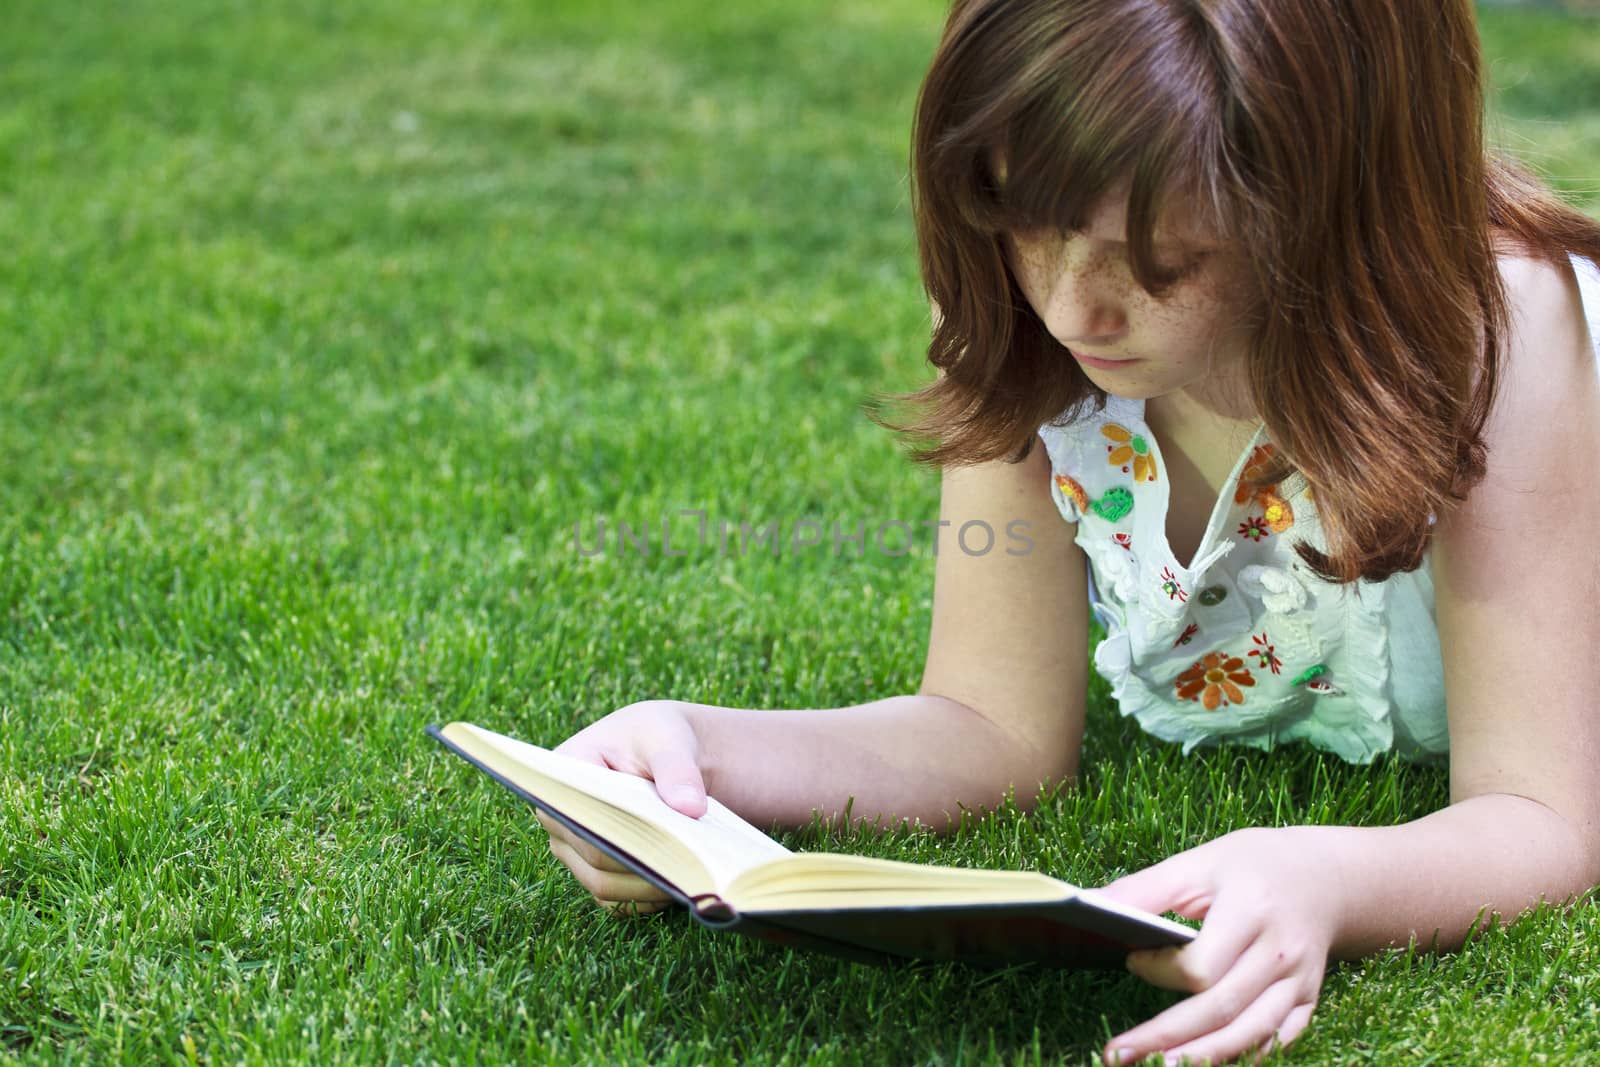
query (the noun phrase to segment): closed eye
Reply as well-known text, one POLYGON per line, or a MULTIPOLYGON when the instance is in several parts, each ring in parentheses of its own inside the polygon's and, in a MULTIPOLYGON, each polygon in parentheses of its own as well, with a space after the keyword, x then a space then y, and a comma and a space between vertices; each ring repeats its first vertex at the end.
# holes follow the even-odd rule
MULTIPOLYGON (((1165 269, 1188 272, 1198 267, 1205 258, 1213 254, 1214 249, 1177 242, 1158 242, 1153 247, 1160 265, 1165 269)), ((1069 231, 1077 235, 1125 255, 1127 247, 1126 240, 1096 237, 1080 231, 1069 231)))

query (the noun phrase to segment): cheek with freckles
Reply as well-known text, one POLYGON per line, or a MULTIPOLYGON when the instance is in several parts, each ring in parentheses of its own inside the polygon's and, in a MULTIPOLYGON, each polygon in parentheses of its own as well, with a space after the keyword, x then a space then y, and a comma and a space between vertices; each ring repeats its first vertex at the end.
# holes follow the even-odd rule
POLYGON ((1117 381, 1104 380, 1107 390, 1134 399, 1145 399, 1198 385, 1212 376, 1239 369, 1248 343, 1240 312, 1237 289, 1229 276, 1214 268, 1180 281, 1158 299, 1135 284, 1126 301, 1129 326, 1127 350, 1141 361, 1118 373, 1117 381))
POLYGON ((1013 276, 1036 314, 1043 322, 1069 326, 1060 332, 1072 333, 1086 318, 1121 319, 1127 305, 1143 293, 1124 258, 1113 248, 1088 245, 1043 231, 1006 236, 1002 246, 1013 276))

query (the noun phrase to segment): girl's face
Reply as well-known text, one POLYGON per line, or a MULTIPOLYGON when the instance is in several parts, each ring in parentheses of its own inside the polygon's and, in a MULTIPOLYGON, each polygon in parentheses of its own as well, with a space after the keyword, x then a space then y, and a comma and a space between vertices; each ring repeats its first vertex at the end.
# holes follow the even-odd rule
POLYGON ((1149 399, 1186 390, 1198 398, 1214 395, 1219 387, 1232 392, 1242 365, 1248 334, 1239 320, 1246 264, 1220 240, 1185 227, 1179 219, 1174 227, 1158 230, 1155 237, 1158 265, 1183 271, 1180 277, 1159 299, 1142 288, 1132 274, 1125 242, 1126 194, 1113 194, 1090 216, 1083 230, 1064 234, 1055 230, 1007 234, 1004 243, 1007 260, 1019 287, 1052 336, 1068 349, 1092 382, 1108 393, 1131 399, 1149 399))

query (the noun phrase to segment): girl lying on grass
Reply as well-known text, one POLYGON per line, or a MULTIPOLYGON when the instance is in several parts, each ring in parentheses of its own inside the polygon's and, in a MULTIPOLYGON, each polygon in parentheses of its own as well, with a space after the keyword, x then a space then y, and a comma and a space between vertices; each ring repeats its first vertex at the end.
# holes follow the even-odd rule
MULTIPOLYGON (((1158 738, 1195 745, 1308 743, 1360 764, 1387 752, 1450 762, 1451 805, 1404 826, 1244 828, 1109 884, 1129 904, 1206 920, 1191 945, 1128 958, 1135 974, 1191 996, 1108 1043, 1107 1061, 1156 1053, 1222 1060, 1296 1037, 1310 1019, 1327 962, 1402 944, 1457 948, 1476 921, 1574 897, 1600 880, 1600 676, 1584 651, 1600 648, 1600 572, 1592 545, 1600 499, 1587 480, 1600 471, 1600 227, 1484 148, 1479 50, 1470 0, 957 0, 917 101, 912 166, 923 279, 935 307, 924 417, 900 429, 935 440, 918 458, 942 466, 942 519, 1029 524, 1026 554, 939 552, 926 671, 918 693, 832 710, 747 711, 664 700, 628 705, 576 734, 559 751, 652 779, 668 804, 699 816, 707 789, 752 823, 806 826, 815 812, 945 825, 950 815, 1075 775, 1084 721, 1088 601, 1108 632, 1092 657, 1122 709, 1158 738)), ((663 895, 546 820, 553 852, 601 902, 649 911, 663 895)))

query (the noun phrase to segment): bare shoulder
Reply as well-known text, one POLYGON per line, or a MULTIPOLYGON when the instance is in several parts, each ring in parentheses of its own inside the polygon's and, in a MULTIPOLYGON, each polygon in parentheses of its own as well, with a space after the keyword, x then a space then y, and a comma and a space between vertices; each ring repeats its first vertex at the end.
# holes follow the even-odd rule
POLYGON ((1498 260, 1510 311, 1510 333, 1507 353, 1513 359, 1533 353, 1544 355, 1544 370, 1574 372, 1581 366, 1593 373, 1594 349, 1589 337, 1578 281, 1570 260, 1564 259, 1557 262, 1525 255, 1505 255, 1498 260))
MULTIPOLYGON (((1577 277, 1569 261, 1554 262, 1530 256, 1504 255, 1499 262, 1510 312, 1495 403, 1484 432, 1488 455, 1486 475, 1459 513, 1473 522, 1444 525, 1439 532, 1447 542, 1470 527, 1480 527, 1490 517, 1526 505, 1531 493, 1566 498, 1587 486, 1589 473, 1600 461, 1600 369, 1589 333, 1577 277)), ((1561 511, 1570 514, 1570 500, 1561 511)))
POLYGON ((1496 442, 1508 435, 1553 428, 1551 419, 1565 412, 1571 419, 1587 419, 1594 415, 1593 399, 1600 377, 1594 344, 1589 335, 1578 279, 1569 260, 1555 261, 1521 255, 1505 255, 1499 261, 1510 314, 1505 342, 1499 395, 1487 430, 1492 453, 1496 442))

